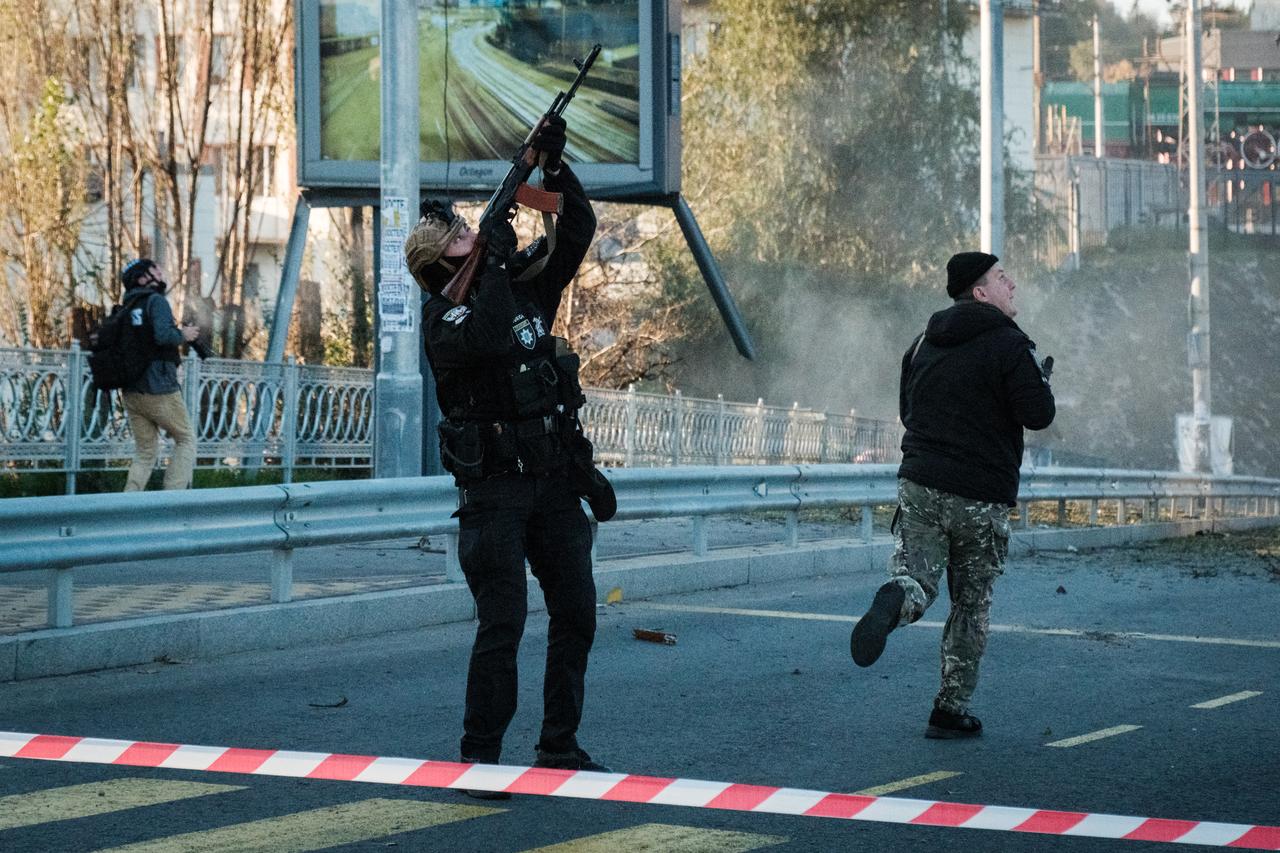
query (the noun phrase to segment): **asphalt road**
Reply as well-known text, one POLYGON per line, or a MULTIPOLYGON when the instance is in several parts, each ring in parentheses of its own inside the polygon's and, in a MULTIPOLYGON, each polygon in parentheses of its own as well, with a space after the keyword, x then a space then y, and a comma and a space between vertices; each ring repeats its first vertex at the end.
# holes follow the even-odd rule
MULTIPOLYGON (((922 623, 895 633, 882 661, 867 671, 848 660, 848 631, 881 579, 876 574, 717 590, 602 608, 581 737, 584 746, 616 771, 853 793, 878 787, 889 796, 1193 820, 1280 825, 1280 634, 1278 628, 1280 536, 1199 537, 1150 547, 1019 559, 997 585, 991 641, 975 706, 987 729, 979 741, 939 742, 921 737, 937 681, 937 647, 946 604, 941 601, 922 623), (674 647, 636 641, 632 628, 674 632, 674 647), (1109 729, 1114 734, 1074 745, 1051 745, 1109 729)), ((0 850, 183 850, 718 851, 1129 851, 1179 849, 1163 844, 936 828, 525 796, 494 804, 470 800, 452 791, 0 759, 0 850)), ((0 685, 0 730, 216 745, 455 759, 471 625, 455 625, 301 651, 281 651, 0 685)), ((545 614, 533 614, 521 651, 522 705, 508 736, 505 763, 527 764, 538 729, 545 614)))

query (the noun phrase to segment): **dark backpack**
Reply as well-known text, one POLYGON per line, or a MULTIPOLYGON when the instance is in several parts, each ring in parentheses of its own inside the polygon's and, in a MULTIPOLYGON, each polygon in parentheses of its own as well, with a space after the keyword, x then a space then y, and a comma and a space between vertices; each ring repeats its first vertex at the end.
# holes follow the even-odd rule
POLYGON ((145 302, 152 295, 148 290, 128 297, 122 305, 115 306, 108 317, 89 334, 89 365, 95 387, 101 390, 108 390, 126 388, 139 380, 156 357, 156 348, 151 327, 145 315, 145 302), (131 322, 131 311, 141 306, 144 313, 142 325, 134 326, 131 322))

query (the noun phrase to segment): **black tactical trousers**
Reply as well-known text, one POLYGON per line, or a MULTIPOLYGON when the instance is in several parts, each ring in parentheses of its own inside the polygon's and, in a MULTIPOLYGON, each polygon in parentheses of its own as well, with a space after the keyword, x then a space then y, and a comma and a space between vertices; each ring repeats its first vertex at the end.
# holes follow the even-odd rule
POLYGON ((533 476, 512 473, 495 477, 464 489, 464 505, 460 511, 459 559, 476 604, 479 622, 469 666, 461 756, 492 764, 499 760, 503 736, 515 712, 517 700, 517 652, 527 616, 526 558, 542 589, 550 618, 544 687, 544 716, 539 747, 552 752, 568 752, 577 747, 576 732, 582 715, 585 673, 596 626, 596 597, 590 562, 591 528, 577 496, 571 492, 564 474, 533 476))

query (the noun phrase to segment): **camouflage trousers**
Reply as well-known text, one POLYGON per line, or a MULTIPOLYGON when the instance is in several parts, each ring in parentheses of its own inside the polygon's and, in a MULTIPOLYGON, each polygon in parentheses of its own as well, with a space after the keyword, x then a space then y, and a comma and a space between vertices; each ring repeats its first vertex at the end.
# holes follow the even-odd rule
POLYGON ((1006 505, 976 501, 899 478, 898 494, 901 513, 895 535, 897 541, 890 565, 890 579, 903 587, 905 594, 899 625, 918 621, 938 597, 940 582, 945 571, 952 605, 944 630, 941 647, 941 688, 935 700, 935 707, 955 714, 966 713, 978 679, 979 664, 986 645, 993 585, 1007 557, 1010 532, 1006 505))

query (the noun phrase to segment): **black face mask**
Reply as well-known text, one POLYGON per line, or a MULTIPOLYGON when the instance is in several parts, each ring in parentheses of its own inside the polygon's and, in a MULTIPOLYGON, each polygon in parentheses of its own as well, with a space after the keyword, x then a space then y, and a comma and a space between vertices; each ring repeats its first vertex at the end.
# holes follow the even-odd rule
POLYGON ((158 277, 152 276, 147 283, 150 287, 154 289, 156 293, 162 295, 166 293, 168 288, 168 283, 158 277))

